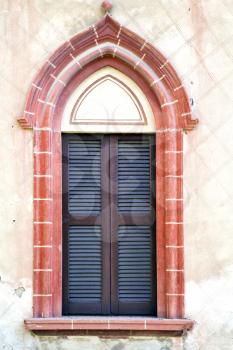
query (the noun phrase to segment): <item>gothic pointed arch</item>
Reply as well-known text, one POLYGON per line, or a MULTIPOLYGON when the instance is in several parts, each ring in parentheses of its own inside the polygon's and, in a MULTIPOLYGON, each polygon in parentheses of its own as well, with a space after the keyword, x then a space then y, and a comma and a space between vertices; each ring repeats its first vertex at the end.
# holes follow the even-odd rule
POLYGON ((157 123, 159 129, 168 128, 177 128, 189 131, 193 129, 197 123, 197 119, 192 119, 192 115, 187 95, 181 81, 175 71, 171 64, 160 52, 144 39, 122 26, 109 15, 107 14, 103 19, 83 32, 75 36, 65 43, 53 53, 40 70, 33 82, 29 91, 25 107, 24 114, 19 120, 20 124, 26 128, 32 128, 36 125, 43 123, 45 110, 51 116, 49 120, 51 123, 54 116, 53 112, 60 97, 65 87, 79 71, 84 70, 90 63, 105 57, 110 56, 129 65, 141 75, 147 82, 153 92, 159 100, 160 106, 163 111, 163 120, 157 123))
POLYGON ((183 215, 182 170, 183 148, 183 131, 192 131, 198 122, 192 116, 188 98, 182 83, 171 64, 156 48, 136 34, 121 25, 107 14, 103 19, 67 41, 50 56, 38 73, 29 90, 23 115, 18 121, 23 128, 33 129, 34 135, 34 224, 33 311, 34 317, 62 317, 61 304, 62 277, 61 260, 62 225, 61 146, 61 126, 62 112, 68 98, 77 86, 95 70, 108 65, 123 71, 130 76, 136 83, 141 84, 153 110, 155 104, 160 113, 154 113, 156 129, 156 203, 157 275, 158 282, 157 295, 157 314, 159 318, 180 319, 184 318, 184 270, 183 215))

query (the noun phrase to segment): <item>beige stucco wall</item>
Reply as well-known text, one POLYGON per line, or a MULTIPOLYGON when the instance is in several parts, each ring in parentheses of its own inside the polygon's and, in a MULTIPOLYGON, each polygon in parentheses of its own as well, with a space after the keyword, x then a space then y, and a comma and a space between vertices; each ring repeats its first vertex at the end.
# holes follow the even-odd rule
POLYGON ((194 100, 193 112, 201 120, 197 130, 185 137, 185 159, 184 166, 185 198, 186 292, 186 315, 197 322, 194 330, 182 338, 150 338, 108 339, 68 337, 64 338, 34 336, 23 330, 23 319, 31 316, 32 240, 32 133, 19 128, 16 119, 22 113, 26 94, 35 73, 51 52, 71 36, 98 20, 101 16, 99 0, 0 0, 0 103, 1 107, 0 130, 0 177, 0 277, 0 349, 15 350, 44 349, 148 350, 152 349, 219 350, 233 350, 233 211, 233 160, 232 156, 233 144, 232 130, 233 126, 233 0, 116 0, 113 12, 115 18, 149 40, 167 56, 181 76, 190 96, 194 100))

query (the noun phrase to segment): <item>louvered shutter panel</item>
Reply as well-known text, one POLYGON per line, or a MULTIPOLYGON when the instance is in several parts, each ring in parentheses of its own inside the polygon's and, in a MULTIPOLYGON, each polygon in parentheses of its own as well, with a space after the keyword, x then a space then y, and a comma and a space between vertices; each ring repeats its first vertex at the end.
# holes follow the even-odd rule
POLYGON ((119 138, 118 145, 118 208, 119 212, 148 212, 150 209, 150 200, 151 196, 150 187, 150 176, 151 178, 150 169, 150 138, 142 139, 133 139, 119 138))
POLYGON ((116 160, 112 170, 112 175, 116 174, 113 189, 115 200, 115 204, 112 209, 113 233, 115 244, 112 248, 112 254, 115 266, 112 271, 114 277, 112 303, 114 313, 118 314, 139 315, 143 315, 155 314, 155 240, 154 185, 154 169, 153 165, 154 157, 154 142, 152 136, 147 136, 123 135, 125 136, 113 137, 112 156, 116 160))
POLYGON ((77 138, 75 139, 70 139, 68 146, 68 207, 69 213, 83 215, 92 214, 99 214, 101 210, 101 139, 93 139, 77 138))
POLYGON ((102 162, 102 138, 86 136, 72 135, 63 135, 63 235, 64 245, 63 284, 64 314, 100 314, 104 312, 103 300, 104 282, 103 270, 102 266, 104 257, 103 244, 102 195, 102 183, 103 181, 101 172, 102 162))
POLYGON ((151 262, 152 246, 152 238, 150 226, 143 225, 137 226, 130 225, 124 226, 120 225, 118 229, 118 279, 119 299, 120 301, 139 302, 146 302, 151 300, 151 286, 152 266, 151 262))

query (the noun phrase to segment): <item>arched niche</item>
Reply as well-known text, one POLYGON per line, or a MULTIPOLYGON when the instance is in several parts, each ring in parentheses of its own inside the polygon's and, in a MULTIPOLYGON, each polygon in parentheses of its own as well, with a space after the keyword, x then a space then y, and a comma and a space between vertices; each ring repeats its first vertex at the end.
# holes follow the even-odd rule
MULTIPOLYGON (((78 85, 67 101, 63 113, 61 127, 61 132, 76 132, 83 133, 90 132, 110 133, 114 132, 125 133, 151 133, 156 131, 154 114, 149 102, 141 87, 132 79, 127 75, 123 73, 118 69, 107 64, 111 64, 110 58, 103 67, 91 74, 78 85)), ((130 75, 130 70, 126 72, 130 75)), ((160 113, 158 108, 157 113, 160 113)))

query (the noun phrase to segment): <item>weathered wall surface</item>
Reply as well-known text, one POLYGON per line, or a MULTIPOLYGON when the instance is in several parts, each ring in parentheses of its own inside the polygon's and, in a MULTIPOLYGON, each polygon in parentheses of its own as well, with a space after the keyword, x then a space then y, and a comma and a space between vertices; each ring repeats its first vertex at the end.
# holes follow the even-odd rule
POLYGON ((233 168, 232 152, 233 146, 233 102, 232 98, 233 80, 233 0, 115 0, 113 14, 116 19, 146 38, 162 51, 178 71, 193 101, 193 111, 200 120, 199 128, 184 139, 186 147, 184 168, 185 196, 186 294, 186 315, 197 322, 194 330, 182 338, 157 338, 107 339, 68 337, 38 337, 30 334, 24 330, 23 319, 31 316, 32 252, 32 132, 20 129, 15 119, 22 113, 26 94, 33 76, 51 52, 71 36, 101 18, 100 1, 92 0, 0 0, 0 102, 1 106, 0 133, 1 146, 0 151, 1 176, 0 187, 0 244, 1 248, 0 261, 0 349, 14 350, 47 349, 146 350, 154 349, 217 350, 229 350, 233 348, 233 260, 232 256, 233 236, 233 188, 232 184, 233 168))

